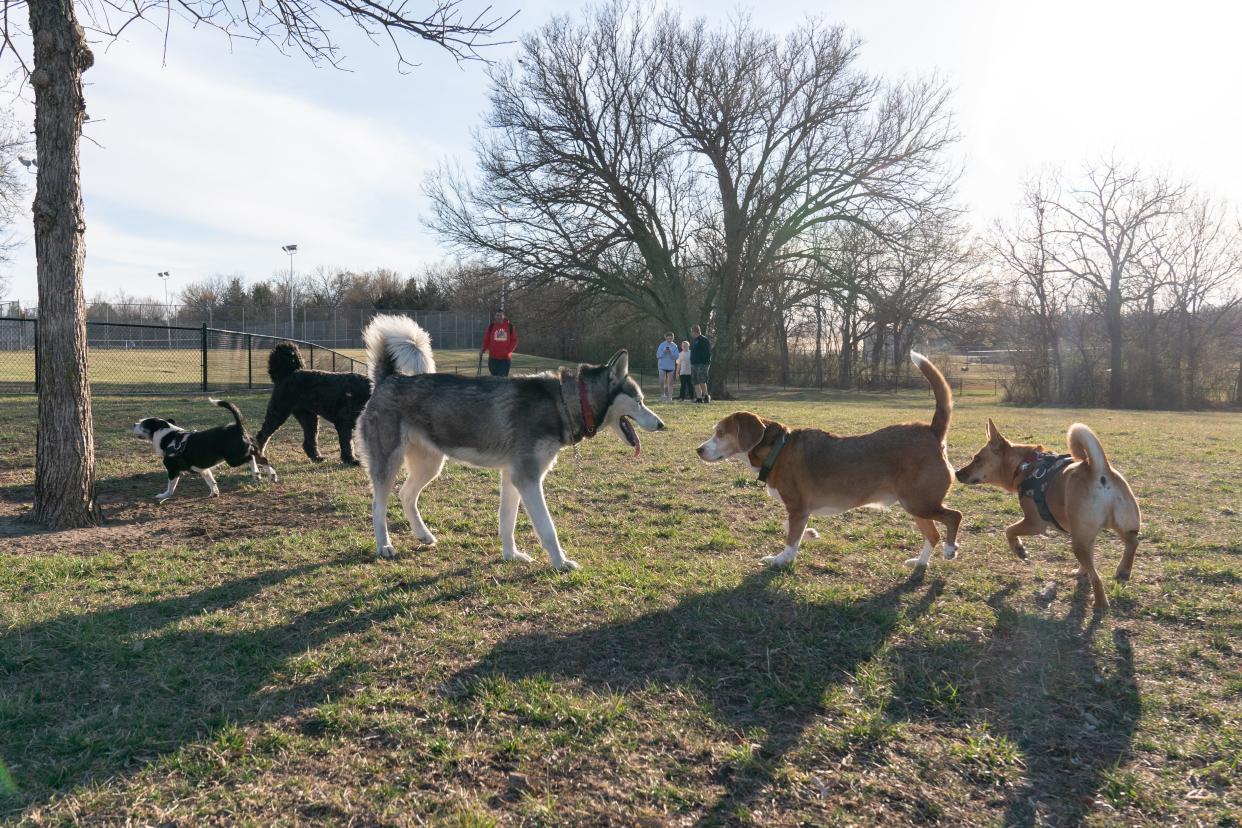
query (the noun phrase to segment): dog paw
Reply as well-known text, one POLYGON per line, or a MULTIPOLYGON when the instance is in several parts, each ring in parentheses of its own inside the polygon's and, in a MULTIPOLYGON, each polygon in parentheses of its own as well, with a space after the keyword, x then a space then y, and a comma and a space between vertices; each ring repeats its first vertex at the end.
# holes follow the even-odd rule
POLYGON ((1019 543, 1015 546, 1011 547, 1011 549, 1016 556, 1021 560, 1027 560, 1027 551, 1024 545, 1019 543))
POLYGON ((437 542, 437 537, 428 530, 424 530, 421 532, 413 530, 416 539, 421 543, 425 545, 435 545, 437 542))
POLYGON ((159 494, 155 496, 156 504, 161 504, 170 499, 172 495, 159 494))
POLYGON ((377 558, 382 559, 392 559, 396 557, 396 549, 391 545, 390 545, 377 548, 377 558))
POLYGON ((959 545, 945 542, 942 552, 944 560, 953 560, 957 555, 959 545))
POLYGON ((792 559, 786 557, 782 554, 766 556, 761 559, 762 563, 771 568, 779 568, 788 566, 792 564, 792 559))
POLYGON ((323 456, 312 456, 308 458, 313 462, 316 463, 323 463, 325 459, 323 456))
MULTIPOLYGON (((503 557, 505 561, 515 561, 525 563, 529 563, 533 561, 533 557, 528 554, 514 549, 512 552, 505 553, 503 557)), ((574 568, 578 565, 574 564, 574 568)))
POLYGON ((927 562, 920 557, 915 557, 906 560, 904 563, 905 566, 913 568, 927 567, 927 562))
POLYGON ((361 465, 360 461, 354 458, 343 458, 342 461, 343 464, 349 466, 359 466, 361 465))
POLYGON ((578 563, 567 558, 563 558, 559 564, 555 563, 553 564, 553 568, 561 572, 566 572, 578 570, 580 568, 578 563))
POLYGON ((803 536, 804 540, 816 539, 820 537, 819 533, 816 529, 812 528, 807 528, 804 532, 803 536))

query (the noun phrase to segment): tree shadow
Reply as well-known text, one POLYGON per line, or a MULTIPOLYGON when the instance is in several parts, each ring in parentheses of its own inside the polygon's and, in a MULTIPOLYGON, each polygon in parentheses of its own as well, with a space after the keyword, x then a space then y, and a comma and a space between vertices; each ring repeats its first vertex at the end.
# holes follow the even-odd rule
POLYGON ((362 664, 347 658, 310 681, 272 680, 289 662, 337 637, 381 623, 403 610, 396 594, 462 575, 462 570, 394 583, 372 593, 329 603, 272 626, 239 628, 226 613, 265 590, 329 566, 352 566, 354 559, 342 559, 268 571, 192 593, 81 614, 65 615, 7 631, 0 638, 0 757, 12 774, 18 793, 0 801, 0 814, 30 808, 83 783, 135 771, 154 758, 171 753, 227 723, 242 725, 290 715, 346 688, 362 664), (199 621, 192 630, 177 625, 190 617, 220 613, 220 629, 199 621))
POLYGON ((863 600, 844 599, 820 603, 804 601, 786 591, 768 587, 775 574, 767 570, 749 577, 736 587, 690 596, 674 607, 633 619, 564 635, 538 633, 514 637, 496 645, 483 659, 446 682, 447 691, 468 700, 484 690, 490 678, 502 677, 511 680, 548 676, 573 679, 609 693, 638 685, 691 689, 706 702, 713 718, 738 732, 762 730, 756 761, 721 775, 725 792, 699 820, 705 825, 729 822, 772 782, 781 760, 821 710, 825 691, 847 679, 880 649, 898 624, 923 615, 943 589, 943 581, 935 580, 913 600, 907 598, 923 584, 922 572, 882 593, 863 600))

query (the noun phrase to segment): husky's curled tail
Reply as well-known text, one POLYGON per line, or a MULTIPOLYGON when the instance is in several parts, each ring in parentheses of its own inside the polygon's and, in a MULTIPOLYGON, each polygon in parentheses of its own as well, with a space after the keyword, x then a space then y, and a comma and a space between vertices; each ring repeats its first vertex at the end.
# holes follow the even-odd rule
POLYGON ((376 315, 362 332, 369 363, 369 374, 374 387, 378 387, 384 379, 393 374, 413 375, 437 372, 432 352, 430 335, 409 317, 396 315, 376 315))
POLYGON ((948 431, 953 407, 952 393, 949 384, 937 367, 923 355, 915 351, 911 351, 910 355, 912 360, 919 369, 931 386, 936 402, 935 412, 930 425, 932 431, 939 439, 943 441, 948 431))

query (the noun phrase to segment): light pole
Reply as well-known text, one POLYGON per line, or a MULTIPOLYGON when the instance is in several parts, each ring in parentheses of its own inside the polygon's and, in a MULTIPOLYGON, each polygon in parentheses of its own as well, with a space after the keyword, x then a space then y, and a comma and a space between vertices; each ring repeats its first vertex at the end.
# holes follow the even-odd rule
POLYGON ((289 255, 290 259, 289 292, 289 337, 294 339, 294 278, 293 257, 298 249, 298 244, 285 244, 281 249, 289 255))
POLYGON ((165 299, 166 325, 167 329, 169 347, 171 348, 171 307, 169 299, 169 285, 170 273, 166 271, 157 272, 157 276, 162 279, 164 283, 165 299))
POLYGON ((507 248, 507 233, 508 211, 503 205, 498 205, 500 212, 504 218, 502 225, 502 256, 500 266, 501 285, 500 298, 500 310, 503 314, 505 310, 505 306, 507 289, 507 280, 505 270, 506 253, 504 249, 507 248))

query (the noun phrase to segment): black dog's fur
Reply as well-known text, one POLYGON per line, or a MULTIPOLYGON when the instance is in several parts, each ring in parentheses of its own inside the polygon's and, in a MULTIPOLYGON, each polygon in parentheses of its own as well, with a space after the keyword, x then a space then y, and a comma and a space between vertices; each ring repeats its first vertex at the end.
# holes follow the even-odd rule
POLYGON ((318 418, 322 417, 333 424, 339 436, 341 462, 357 466, 352 447, 352 438, 356 422, 371 394, 370 380, 363 375, 307 369, 297 345, 287 342, 276 345, 269 356, 268 372, 275 386, 269 402, 263 424, 255 439, 261 453, 271 437, 291 415, 301 424, 303 431, 303 450, 312 461, 321 462, 324 458, 320 455, 317 442, 318 418))
POLYGON ((190 472, 198 473, 208 486, 212 497, 217 496, 219 491, 210 470, 223 462, 234 468, 249 462, 256 480, 262 477, 257 465, 264 466, 275 482, 276 472, 245 428, 243 415, 235 405, 227 401, 211 399, 212 403, 229 411, 234 417, 234 424, 193 432, 177 426, 175 420, 149 417, 135 423, 134 432, 137 437, 152 441, 155 451, 161 455, 169 480, 167 490, 156 497, 161 502, 171 497, 181 476, 190 472))

